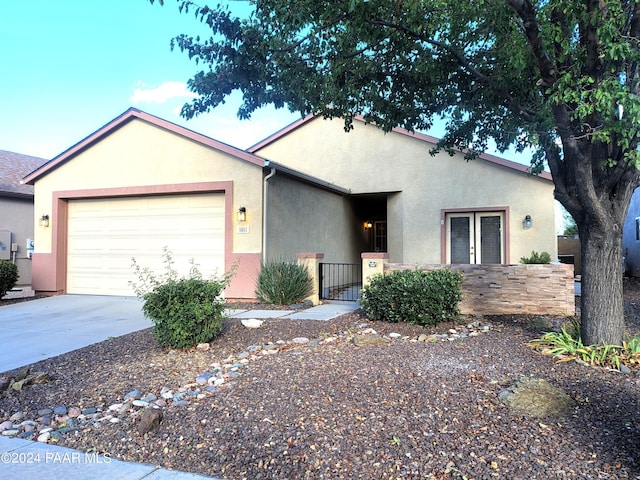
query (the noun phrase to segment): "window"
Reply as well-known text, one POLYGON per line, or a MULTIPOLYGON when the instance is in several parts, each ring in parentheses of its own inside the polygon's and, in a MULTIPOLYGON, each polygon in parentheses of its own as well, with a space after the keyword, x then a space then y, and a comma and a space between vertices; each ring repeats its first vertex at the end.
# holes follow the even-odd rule
POLYGON ((503 231, 504 217, 504 212, 498 211, 473 211, 469 212, 452 212, 446 214, 446 263, 471 264, 500 264, 505 262, 505 240, 503 231))

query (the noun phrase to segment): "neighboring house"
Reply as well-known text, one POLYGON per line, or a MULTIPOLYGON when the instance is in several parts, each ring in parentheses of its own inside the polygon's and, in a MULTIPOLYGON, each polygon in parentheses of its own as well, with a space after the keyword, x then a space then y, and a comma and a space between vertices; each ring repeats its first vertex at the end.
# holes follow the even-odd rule
POLYGON ((623 270, 624 274, 635 277, 640 277, 640 188, 637 188, 634 192, 631 199, 623 228, 622 240, 623 250, 623 270))
POLYGON ((34 199, 33 186, 21 184, 22 178, 43 164, 46 160, 41 158, 0 150, 0 259, 11 261, 17 265, 19 274, 18 285, 31 285, 31 261, 28 255, 27 244, 29 240, 33 239, 34 227, 34 199))
POLYGON ((297 122, 245 152, 135 109, 129 110, 25 178, 35 189, 36 211, 50 215, 50 226, 35 229, 34 289, 54 293, 133 294, 128 282, 135 279, 131 265, 132 256, 142 266, 159 267, 163 246, 171 250, 178 270, 188 271, 188 258, 193 258, 205 274, 235 269, 235 275, 226 293, 227 298, 253 298, 261 260, 294 259, 299 252, 323 252, 325 262, 359 263, 362 251, 388 252, 391 262, 414 263, 514 263, 533 250, 547 251, 556 257, 553 187, 549 175, 529 176, 525 166, 488 156, 466 163, 461 155, 428 155, 436 139, 399 130, 387 134, 358 122, 354 131, 345 135, 340 122, 309 118, 297 122))

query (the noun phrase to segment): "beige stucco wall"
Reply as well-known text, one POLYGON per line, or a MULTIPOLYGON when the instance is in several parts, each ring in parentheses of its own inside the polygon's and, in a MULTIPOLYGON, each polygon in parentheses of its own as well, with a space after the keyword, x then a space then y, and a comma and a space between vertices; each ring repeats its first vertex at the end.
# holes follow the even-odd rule
MULTIPOLYGON (((19 278, 17 284, 20 285, 31 285, 31 260, 27 258, 26 243, 26 239, 33 239, 34 224, 34 208, 32 199, 22 199, 16 198, 0 197, 0 230, 5 230, 11 232, 11 243, 18 243, 18 251, 15 256, 15 262, 18 267, 19 278)), ((12 262, 14 258, 10 252, 9 253, 12 262)))
MULTIPOLYGON (((261 253, 262 198, 262 173, 260 167, 245 162, 137 119, 128 123, 63 165, 46 175, 35 183, 35 211, 51 214, 53 193, 57 191, 81 190, 220 181, 233 181, 233 213, 243 206, 247 209, 247 223, 251 233, 233 236, 233 252, 261 253)), ((51 229, 39 227, 36 221, 35 232, 35 247, 37 253, 50 253, 52 246, 51 229)), ((234 231, 237 230, 237 218, 233 214, 234 231)))
POLYGON ((352 193, 397 192, 388 197, 387 209, 388 223, 388 251, 391 262, 416 262, 441 263, 441 209, 488 209, 508 206, 510 255, 506 263, 517 263, 522 256, 528 256, 532 250, 549 252, 555 259, 557 252, 552 182, 479 159, 467 163, 461 154, 450 156, 445 152, 432 157, 428 152, 433 145, 416 138, 394 132, 386 134, 372 126, 356 121, 352 132, 344 133, 342 121, 316 118, 256 152, 262 156, 335 184, 350 188, 352 193), (533 228, 523 229, 523 221, 526 214, 533 218, 533 228))
POLYGON ((353 214, 349 200, 343 195, 293 180, 279 172, 269 180, 267 197, 268 201, 267 244, 268 260, 294 260, 297 253, 304 252, 324 253, 323 261, 327 263, 359 263, 361 250, 366 247, 366 239, 362 225, 353 214))
POLYGON ((228 298, 252 298, 262 247, 262 167, 135 117, 121 126, 47 173, 35 182, 35 212, 50 215, 51 225, 47 228, 41 227, 35 222, 35 251, 33 259, 33 287, 43 292, 60 293, 65 289, 65 268, 66 211, 61 212, 61 222, 55 217, 65 199, 83 198, 118 196, 131 194, 144 195, 215 191, 225 192, 225 271, 237 264, 236 274, 226 292, 228 298), (238 222, 236 213, 240 207, 246 207, 247 222, 238 222), (240 226, 246 227, 246 233, 237 233, 240 226))

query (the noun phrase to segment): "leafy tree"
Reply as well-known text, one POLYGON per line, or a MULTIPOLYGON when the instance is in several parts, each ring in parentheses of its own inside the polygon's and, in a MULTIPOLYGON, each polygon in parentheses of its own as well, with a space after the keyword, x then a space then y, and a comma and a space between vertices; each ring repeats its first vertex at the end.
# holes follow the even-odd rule
POLYGON ((547 163, 555 182, 555 196, 576 221, 580 234, 583 264, 581 336, 585 344, 621 344, 624 331, 621 267, 621 232, 632 192, 638 184, 640 105, 638 90, 640 0, 366 0, 255 0, 252 14, 240 20, 225 7, 199 7, 188 0, 177 0, 182 11, 190 11, 211 29, 211 39, 202 39, 183 34, 171 42, 205 67, 189 80, 189 88, 200 96, 181 110, 186 119, 211 110, 235 90, 242 91, 243 101, 237 115, 246 119, 259 107, 270 104, 302 113, 343 118, 348 131, 356 114, 387 131, 398 125, 410 130, 427 130, 438 117, 447 118, 447 132, 437 148, 464 150, 469 159, 485 149, 492 138, 501 150, 513 145, 520 151, 533 146, 532 170, 539 173, 547 163))

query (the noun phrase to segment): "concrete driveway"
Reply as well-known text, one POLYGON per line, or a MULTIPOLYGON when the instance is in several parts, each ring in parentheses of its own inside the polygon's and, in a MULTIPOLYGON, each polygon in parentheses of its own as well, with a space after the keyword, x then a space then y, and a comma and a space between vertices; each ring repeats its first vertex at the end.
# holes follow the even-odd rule
POLYGON ((96 296, 84 295, 62 295, 13 304, 0 307, 0 372, 11 370, 114 337, 151 327, 153 322, 144 318, 141 310, 142 302, 135 297, 96 296))

